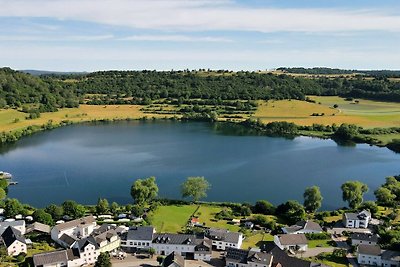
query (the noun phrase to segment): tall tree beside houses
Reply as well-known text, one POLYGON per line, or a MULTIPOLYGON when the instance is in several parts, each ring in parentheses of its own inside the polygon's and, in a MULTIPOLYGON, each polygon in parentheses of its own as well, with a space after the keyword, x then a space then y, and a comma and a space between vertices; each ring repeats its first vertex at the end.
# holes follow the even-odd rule
POLYGON ((368 192, 369 189, 367 185, 359 181, 347 181, 346 183, 342 184, 341 188, 342 190, 342 195, 343 201, 347 201, 349 205, 349 207, 353 209, 358 208, 363 201, 363 197, 364 193, 368 192))
POLYGON ((316 186, 307 187, 303 195, 304 199, 304 206, 306 211, 313 212, 317 211, 320 207, 321 207, 323 198, 320 191, 320 188, 316 186))
POLYGON ((142 179, 137 179, 133 184, 131 188, 131 195, 135 202, 137 204, 141 205, 150 203, 153 200, 158 196, 158 191, 159 191, 158 187, 156 183, 156 178, 153 176, 148 178, 142 179))
POLYGON ((205 198, 207 195, 207 190, 209 190, 211 186, 209 182, 203 177, 188 177, 187 179, 181 186, 182 197, 184 198, 191 197, 195 203, 201 199, 201 198, 205 198))

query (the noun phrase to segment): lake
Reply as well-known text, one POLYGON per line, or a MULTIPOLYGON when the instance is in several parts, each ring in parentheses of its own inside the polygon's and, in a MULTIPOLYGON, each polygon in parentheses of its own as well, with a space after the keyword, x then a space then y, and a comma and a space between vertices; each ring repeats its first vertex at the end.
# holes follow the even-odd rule
POLYGON ((384 180, 386 176, 396 175, 400 173, 400 155, 385 148, 374 147, 364 144, 352 147, 338 146, 334 141, 303 137, 290 139, 250 135, 236 135, 224 130, 225 126, 199 122, 190 122, 186 123, 167 121, 146 122, 133 121, 102 124, 88 124, 72 125, 25 137, 0 154, 0 169, 12 173, 19 184, 10 187, 9 196, 38 207, 43 207, 51 203, 59 204, 68 199, 72 199, 85 204, 95 204, 99 197, 125 204, 131 201, 130 187, 137 178, 156 176, 161 197, 180 198, 180 184, 189 176, 204 176, 212 185, 206 200, 215 201, 253 202, 260 199, 265 199, 276 204, 292 199, 302 201, 302 195, 306 187, 316 185, 320 187, 324 198, 323 208, 328 209, 341 207, 345 204, 341 199, 340 185, 348 180, 359 180, 368 184, 370 190, 365 199, 373 199, 373 192, 384 180))

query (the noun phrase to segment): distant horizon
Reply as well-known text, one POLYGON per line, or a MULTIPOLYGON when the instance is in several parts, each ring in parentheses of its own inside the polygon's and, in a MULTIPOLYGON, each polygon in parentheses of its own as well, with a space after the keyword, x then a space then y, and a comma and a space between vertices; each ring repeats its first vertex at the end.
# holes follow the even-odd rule
POLYGON ((332 0, 328 1, 314 0, 165 0, 100 0, 96 1, 90 0, 0 0, 0 63, 15 69, 51 70, 59 72, 113 70, 168 70, 199 69, 203 68, 256 71, 282 66, 324 66, 343 69, 388 70, 400 70, 400 0, 374 0, 332 0))

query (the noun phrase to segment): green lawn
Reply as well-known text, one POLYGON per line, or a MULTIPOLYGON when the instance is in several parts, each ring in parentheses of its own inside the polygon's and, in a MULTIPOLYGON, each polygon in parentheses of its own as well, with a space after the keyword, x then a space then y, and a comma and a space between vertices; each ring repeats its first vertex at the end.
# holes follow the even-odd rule
POLYGON ((254 248, 255 247, 260 247, 263 242, 269 241, 273 241, 273 236, 271 235, 272 234, 259 232, 260 233, 253 234, 246 236, 244 242, 243 240, 242 249, 254 248))
MULTIPOLYGON (((236 232, 240 230, 240 228, 238 225, 234 225, 229 223, 225 220, 216 220, 214 216, 225 208, 223 207, 212 206, 206 205, 201 205, 201 206, 196 214, 196 216, 198 216, 200 223, 205 223, 205 226, 210 227, 217 228, 221 228, 236 232)), ((226 208, 224 209, 229 209, 230 208, 226 208)))
POLYGON ((306 259, 314 262, 322 263, 329 266, 336 267, 345 267, 349 266, 349 265, 346 258, 339 257, 335 257, 332 253, 321 253, 321 254, 315 257, 310 258, 306 259))
POLYGON ((165 232, 176 233, 182 231, 186 224, 188 220, 193 213, 196 209, 197 205, 172 205, 170 206, 162 206, 158 207, 156 211, 151 215, 152 219, 152 224, 156 229, 157 232, 165 232))
POLYGON ((308 246, 309 248, 324 247, 332 247, 332 242, 334 242, 330 239, 325 239, 327 240, 309 240, 308 242, 308 246))

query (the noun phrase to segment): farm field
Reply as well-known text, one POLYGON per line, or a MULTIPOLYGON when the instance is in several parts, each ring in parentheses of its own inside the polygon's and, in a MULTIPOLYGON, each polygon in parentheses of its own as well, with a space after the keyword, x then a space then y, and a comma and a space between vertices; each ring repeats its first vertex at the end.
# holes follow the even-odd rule
POLYGON ((259 106, 253 118, 258 119, 265 123, 273 121, 286 121, 295 123, 299 125, 311 125, 315 123, 319 124, 330 125, 334 123, 338 125, 344 123, 355 124, 366 128, 383 127, 400 127, 400 107, 399 103, 382 102, 367 100, 359 100, 359 103, 351 102, 339 97, 329 97, 325 96, 321 97, 310 96, 310 99, 317 101, 313 103, 302 101, 293 100, 265 101, 259 101, 259 106), (312 113, 323 114, 323 116, 311 116, 312 113), (337 108, 332 107, 337 104, 337 108))
POLYGON ((27 114, 13 109, 0 110, 0 131, 11 131, 21 129, 31 125, 42 125, 51 120, 55 123, 58 123, 64 120, 69 120, 75 122, 80 122, 104 119, 124 119, 129 118, 134 119, 138 119, 145 116, 160 118, 168 116, 169 115, 146 114, 139 110, 144 106, 136 105, 110 105, 106 106, 102 105, 80 105, 79 108, 62 109, 56 112, 42 113, 40 118, 28 120, 26 118, 27 114))

